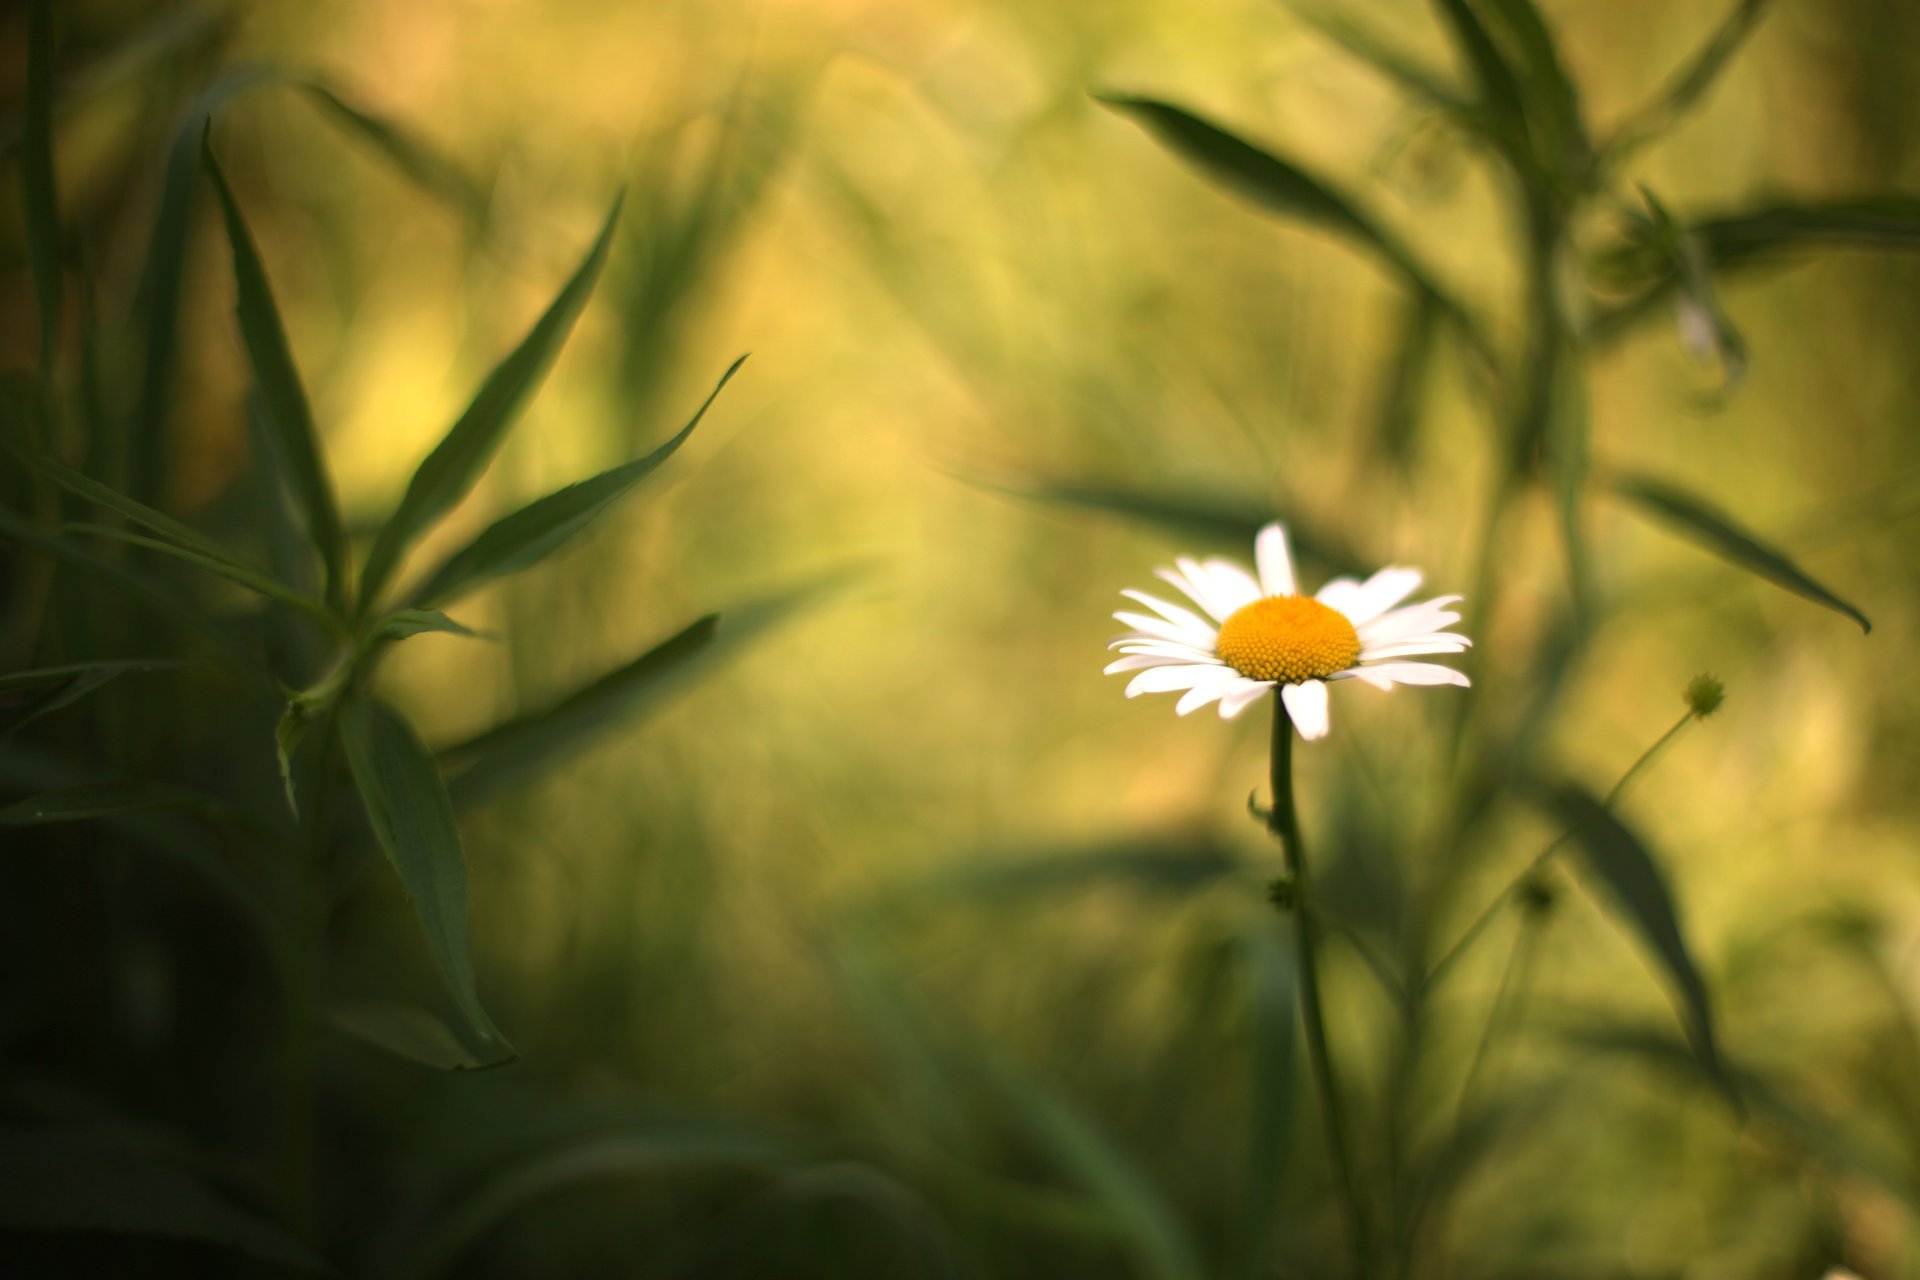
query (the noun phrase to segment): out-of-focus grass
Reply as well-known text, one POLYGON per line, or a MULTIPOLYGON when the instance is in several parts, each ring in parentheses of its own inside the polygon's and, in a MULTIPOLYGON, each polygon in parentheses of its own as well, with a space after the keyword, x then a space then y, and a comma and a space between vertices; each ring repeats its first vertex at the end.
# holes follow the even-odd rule
MULTIPOLYGON (((1421 564, 1434 591, 1466 589, 1494 427, 1458 342, 1441 342, 1402 466, 1377 448, 1402 301, 1389 277, 1332 238, 1269 223, 1188 176, 1088 90, 1172 92, 1339 177, 1507 344, 1521 337, 1505 195, 1470 142, 1432 122, 1281 5, 1129 3, 387 4, 340 2, 304 12, 259 5, 220 19, 226 58, 312 68, 444 148, 487 192, 478 226, 313 124, 309 105, 261 91, 218 129, 286 317, 351 527, 366 531, 585 243, 615 186, 631 194, 606 281, 538 401, 474 496, 410 563, 425 569, 500 512, 666 439, 738 351, 755 354, 659 487, 541 569, 478 594, 459 615, 505 644, 426 636, 393 656, 382 684, 442 744, 561 694, 717 604, 855 564, 853 584, 664 710, 466 827, 480 983, 534 1079, 573 1099, 637 1096, 803 1131, 913 1188, 787 1189, 796 1202, 855 1205, 845 1230, 769 1199, 761 1229, 822 1276, 922 1231, 927 1212, 978 1274, 1182 1273, 1184 1248, 1270 1275, 1242 1234, 1251 1045, 1243 953, 1266 911, 1256 878, 1273 854, 1241 815, 1266 730, 1124 700, 1098 673, 1116 591, 1188 544, 1116 518, 1010 494, 1052 482, 1220 493, 1338 533, 1365 562, 1421 564), (1252 867, 1216 886, 967 887, 970 874, 1027 853, 1067 857, 1154 835, 1252 867), (1115 1148, 1181 1219, 1172 1243, 1078 1126, 1115 1148)), ((1785 1077, 1896 1166, 1920 1153, 1912 1030, 1919 1016, 1913 523, 1919 504, 1912 260, 1863 251, 1726 284, 1753 370, 1722 403, 1661 314, 1604 352, 1591 381, 1595 468, 1650 470, 1711 494, 1873 615, 1874 635, 1753 581, 1606 500, 1590 514, 1599 590, 1617 603, 1575 671, 1548 751, 1601 790, 1679 713, 1678 690, 1701 668, 1727 679, 1726 709, 1688 732, 1625 802, 1666 862, 1734 1052, 1785 1077)), ((1800 1148, 1554 1029, 1597 1007, 1665 1025, 1668 1011, 1631 943, 1566 882, 1537 946, 1527 1031, 1496 1069, 1513 1087, 1566 1075, 1569 1093, 1460 1190, 1439 1274, 1801 1274, 1839 1255, 1914 1275, 1913 1219, 1868 1176, 1816 1166, 1800 1148)), ((1909 99, 1920 25, 1900 3, 1780 4, 1693 120, 1632 168, 1677 211, 1920 185, 1920 112, 1909 99)), ((1335 699, 1333 739, 1301 753, 1301 792, 1316 845, 1350 853, 1329 890, 1390 941, 1396 872, 1364 876, 1368 849, 1408 837, 1436 804, 1450 692, 1335 699)), ((174 510, 208 512, 246 462, 242 364, 211 223, 196 233, 168 493, 174 510)), ((1687 54, 1722 4, 1545 5, 1594 120, 1617 120, 1687 54)), ((99 210, 92 261, 124 278, 141 249, 115 188, 158 73, 105 87, 60 123, 63 200, 99 210)), ((536 1214, 491 1265, 510 1275, 570 1234, 616 1257, 609 1220, 638 1223, 633 1256, 700 1271, 701 1212, 664 1176, 536 1214)), ((1563 571, 1545 500, 1523 508, 1498 547, 1504 606, 1479 637, 1483 698, 1522 700, 1527 677, 1506 665, 1547 624, 1563 571)), ((374 990, 423 965, 396 887, 354 897, 339 926, 341 983, 374 990)), ((1336 966, 1333 1022, 1362 1094, 1383 1087, 1386 1003, 1350 956, 1336 966)), ((343 1052, 333 1069, 393 1111, 517 1095, 512 1079, 421 1081, 343 1052)), ((1552 832, 1517 820, 1488 831, 1442 932, 1453 933, 1552 832)), ((1452 980, 1434 1033, 1457 1074, 1500 975, 1497 945, 1452 980)), ((1436 66, 1445 47, 1425 5, 1378 2, 1353 9, 1436 66)), ((1316 1176, 1316 1121, 1308 1110, 1266 1118, 1296 1179, 1316 1176)), ((9 288, 10 346, 31 347, 30 291, 9 288)), ((90 19, 103 44, 139 18, 104 6, 90 19)), ((1274 1232, 1332 1232, 1317 1215, 1274 1232)))

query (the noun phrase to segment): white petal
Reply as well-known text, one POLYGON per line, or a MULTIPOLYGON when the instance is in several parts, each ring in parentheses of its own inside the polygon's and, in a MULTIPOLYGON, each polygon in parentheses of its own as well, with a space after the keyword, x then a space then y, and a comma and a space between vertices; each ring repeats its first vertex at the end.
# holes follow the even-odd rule
POLYGON ((1229 614, 1261 598, 1263 594, 1259 582, 1241 566, 1222 558, 1215 557, 1206 561, 1203 566, 1212 579, 1213 589, 1217 599, 1228 608, 1229 614))
POLYGON ((1386 688, 1393 684, 1422 685, 1436 685, 1449 684, 1465 687, 1471 686, 1468 677, 1456 670, 1438 664, 1417 662, 1392 661, 1352 668, 1340 675, 1363 679, 1379 688, 1386 688))
POLYGON ((1280 693, 1290 718, 1303 739, 1311 741, 1323 738, 1329 732, 1328 702, 1326 685, 1316 680, 1282 686, 1280 693))
POLYGON ((1152 654, 1174 657, 1181 657, 1194 662, 1217 662, 1217 655, 1211 648, 1201 649, 1194 646, 1174 643, 1149 637, 1124 637, 1109 646, 1123 654, 1152 654))
POLYGON ((1261 529, 1256 539, 1256 556, 1260 585, 1265 596, 1291 595, 1296 593, 1295 577, 1286 533, 1280 523, 1271 523, 1261 529))
POLYGON ((1228 677, 1196 684, 1180 699, 1175 708, 1177 714, 1183 716, 1220 698, 1236 686, 1240 678, 1229 669, 1223 669, 1228 677))
POLYGON ((1326 599, 1326 587, 1319 598, 1345 615, 1357 628, 1375 619, 1402 600, 1420 585, 1423 575, 1417 570, 1401 567, 1390 567, 1379 571, 1358 587, 1343 593, 1338 603, 1326 599))
POLYGON ((1121 594, 1151 609, 1169 623, 1186 629, 1213 635, 1215 628, 1187 609, 1161 601, 1143 592, 1130 589, 1122 589, 1121 594))
POLYGON ((1382 659, 1433 654, 1452 654, 1464 652, 1471 645, 1467 638, 1448 634, 1436 634, 1362 649, 1358 659, 1363 662, 1382 659))
POLYGON ((1162 568, 1154 569, 1155 575, 1177 588, 1217 622, 1224 620, 1224 615, 1219 613, 1205 584, 1190 577, 1184 570, 1193 566, 1193 562, 1183 559, 1179 562, 1183 568, 1177 570, 1162 568))
POLYGON ((1363 644, 1392 642, 1416 635, 1435 632, 1460 621, 1460 615, 1448 610, 1448 606, 1460 600, 1460 596, 1445 596, 1390 611, 1356 628, 1363 644))
POLYGON ((1173 656, 1153 654, 1129 654, 1107 665, 1103 670, 1103 674, 1109 675, 1154 667, 1180 665, 1194 665, 1194 660, 1185 656, 1173 656))
POLYGON ((1220 714, 1223 719, 1232 719, 1263 696, 1274 686, 1274 682, 1249 680, 1230 690, 1220 700, 1220 714))
POLYGON ((1215 633, 1210 629, 1200 630, 1174 624, 1155 617, 1123 611, 1118 611, 1111 616, 1143 633, 1176 643, 1187 644, 1199 647, 1212 645, 1215 633))
POLYGON ((1316 599, 1332 608, 1345 612, 1343 605, 1351 599, 1352 593, 1358 590, 1360 584, 1357 579, 1349 576, 1340 576, 1326 582, 1315 594, 1316 599))
POLYGON ((1125 694, 1129 699, 1147 693, 1187 690, 1203 684, 1226 684, 1225 678, 1234 674, 1229 668, 1191 664, 1153 667, 1140 672, 1126 687, 1125 694))

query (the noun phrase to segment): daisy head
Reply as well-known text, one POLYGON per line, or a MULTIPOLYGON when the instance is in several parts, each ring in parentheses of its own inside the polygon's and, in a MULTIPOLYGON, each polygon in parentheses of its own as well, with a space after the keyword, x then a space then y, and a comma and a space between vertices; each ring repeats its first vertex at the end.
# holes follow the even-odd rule
POLYGON ((1121 593, 1152 613, 1118 612, 1113 616, 1133 629, 1111 643, 1123 656, 1106 667, 1106 673, 1138 672, 1126 688, 1128 698, 1151 692, 1181 692, 1175 711, 1182 716, 1217 701, 1222 718, 1232 718, 1276 687, 1291 720, 1305 740, 1324 738, 1329 728, 1327 682, 1357 679, 1385 691, 1396 684, 1468 686, 1467 676, 1440 664, 1405 660, 1414 656, 1463 652, 1471 641, 1445 629, 1460 620, 1448 607, 1462 598, 1453 595, 1402 606, 1423 579, 1419 570, 1385 567, 1364 581, 1336 577, 1311 596, 1298 591, 1285 530, 1275 522, 1262 528, 1254 542, 1258 577, 1228 559, 1180 560, 1155 572, 1197 606, 1201 613, 1132 589, 1121 593))

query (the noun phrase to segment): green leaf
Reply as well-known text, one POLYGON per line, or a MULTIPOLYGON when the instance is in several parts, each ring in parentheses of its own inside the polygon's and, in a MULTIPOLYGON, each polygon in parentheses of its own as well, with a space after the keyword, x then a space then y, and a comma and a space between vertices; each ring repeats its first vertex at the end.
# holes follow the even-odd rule
POLYGON ((1457 117, 1465 117, 1471 105, 1439 76, 1336 11, 1301 0, 1285 0, 1288 9, 1322 35, 1397 83, 1406 91, 1430 105, 1457 117))
POLYGON ((363 611, 374 607, 387 580, 412 542, 469 490, 494 453, 509 426, 550 365, 585 304, 604 263, 622 203, 617 197, 598 236, 577 270, 516 349, 492 371, 465 412, 416 471, 396 511, 379 532, 363 569, 359 603, 363 611))
POLYGON ((365 1000, 335 1005, 328 1018, 338 1031, 413 1063, 442 1071, 477 1070, 500 1064, 500 1060, 486 1061, 475 1055, 444 1022, 423 1008, 391 1001, 365 1000))
POLYGON ((1592 156, 1583 121, 1579 91, 1564 69, 1553 36, 1532 0, 1486 0, 1487 8, 1517 55, 1512 64, 1518 69, 1526 102, 1528 123, 1550 173, 1579 174, 1592 156))
POLYGON ((835 579, 825 579, 727 611, 707 615, 627 663, 541 710, 518 716, 441 753, 453 776, 449 789, 460 809, 495 797, 585 749, 609 731, 653 711, 688 684, 797 611, 810 598, 836 586, 835 579))
POLYGON ((0 808, 0 827, 25 826, 84 820, 136 812, 171 809, 208 809, 209 799, 195 792, 164 784, 139 781, 124 781, 78 785, 36 795, 0 808))
POLYGON ((1158 140, 1219 185, 1274 213, 1331 230, 1355 241, 1383 258, 1413 289, 1434 298, 1473 337, 1477 334, 1461 309, 1436 284, 1405 247, 1328 183, 1293 164, 1178 106, 1147 98, 1116 95, 1095 95, 1104 104, 1136 120, 1158 140))
POLYGON ((347 543, 331 482, 327 476, 311 411, 261 259, 235 198, 209 147, 203 151, 205 165, 221 203, 236 283, 238 323, 260 395, 261 420, 273 439, 275 453, 288 468, 290 485, 306 517, 308 531, 324 566, 327 598, 336 610, 344 612, 347 583, 347 543))
POLYGON ((33 0, 28 23, 26 86, 21 186, 29 263, 34 284, 41 342, 40 361, 42 372, 50 371, 58 343, 62 304, 60 231, 52 136, 53 35, 50 0, 33 0))
POLYGON ((1060 893, 1116 885, 1179 895, 1194 892, 1242 869, 1242 862, 1229 849, 1209 838, 1178 834, 1161 838, 1141 837, 1038 850, 976 850, 956 855, 935 871, 884 888, 872 904, 889 910, 954 901, 999 904, 1012 900, 1053 901, 1060 893))
POLYGON ((23 691, 32 695, 24 703, 9 709, 15 713, 0 732, 12 733, 45 714, 71 705, 119 676, 130 673, 183 669, 194 665, 186 661, 154 658, 134 658, 69 664, 21 671, 0 675, 0 693, 23 691))
POLYGON ((194 565, 263 596, 302 612, 331 629, 337 625, 336 615, 321 601, 289 587, 264 572, 244 565, 222 553, 210 554, 169 541, 148 537, 111 526, 82 522, 65 525, 67 531, 87 533, 147 548, 194 565))
POLYGON ((1676 125, 1696 106, 1763 17, 1770 0, 1739 0, 1700 51, 1657 93, 1653 100, 1629 116, 1615 131, 1603 148, 1609 161, 1616 163, 1676 125))
POLYGON ((349 102, 323 81, 309 78, 293 82, 346 134, 367 144, 394 166, 396 170, 422 190, 456 209, 471 225, 480 226, 487 220, 487 198, 483 189, 454 162, 401 125, 349 102))
POLYGON ((1784 554, 1758 540, 1729 517, 1677 487, 1651 477, 1631 474, 1615 477, 1612 488, 1640 508, 1722 558, 1794 594, 1834 610, 1856 621, 1866 633, 1871 631, 1871 622, 1864 613, 1798 568, 1784 554))
POLYGON ((370 635, 373 640, 398 640, 428 632, 448 633, 466 637, 479 637, 479 633, 441 612, 431 609, 414 608, 395 611, 380 621, 370 635))
POLYGON ((1405 472, 1411 465, 1415 439, 1420 421, 1428 372, 1431 368, 1439 310, 1430 297, 1418 293, 1406 301, 1398 339, 1377 379, 1382 388, 1374 435, 1380 451, 1405 472))
POLYGON ((489 1063, 510 1060, 515 1053, 479 1001, 469 952, 467 875, 448 794, 432 758, 403 718, 377 702, 352 698, 339 711, 339 725, 346 756, 374 833, 406 887, 441 972, 470 1028, 481 1038, 489 1063))
POLYGON ((1726 1079, 1716 1042, 1708 991, 1684 939, 1673 901, 1660 868, 1642 842, 1598 800, 1573 783, 1542 787, 1542 800, 1569 829, 1569 836, 1583 856, 1585 865, 1606 885, 1614 900, 1668 974, 1678 994, 1689 1039, 1704 1068, 1716 1080, 1726 1079))
POLYGON ((272 1265, 311 1273, 330 1272, 328 1265, 274 1223, 224 1198, 187 1169, 163 1157, 144 1142, 108 1131, 16 1130, 0 1132, 0 1231, 121 1233, 196 1241, 244 1254, 272 1265))
POLYGON ((1519 78, 1467 0, 1435 0, 1435 6, 1452 39, 1472 70, 1480 105, 1489 117, 1490 133, 1516 158, 1526 134, 1526 109, 1519 78))
POLYGON ((716 386, 679 433, 645 456, 548 495, 495 522, 435 570, 412 596, 417 605, 435 605, 489 580, 522 570, 542 560, 601 515, 607 508, 657 468, 686 441, 722 389, 745 360, 744 354, 727 369, 716 386))
MULTIPOLYGON (((1273 520, 1276 506, 1292 506, 1238 495, 1201 492, 1149 491, 1093 484, 1042 481, 1028 486, 982 485, 1021 497, 1044 502, 1104 511, 1228 548, 1247 559, 1259 529, 1273 520)), ((1295 517, 1286 519, 1288 534, 1296 554, 1309 563, 1338 574, 1358 574, 1366 571, 1362 558, 1342 540, 1295 517)))
POLYGON ((1279 1201, 1293 1123, 1298 1054, 1298 982, 1293 953, 1271 915, 1263 913, 1248 925, 1241 942, 1247 1006, 1246 1027, 1249 1059, 1245 1181, 1240 1219, 1244 1236, 1238 1242, 1236 1275, 1252 1280, 1271 1274, 1271 1249, 1278 1228, 1274 1207, 1279 1201))
POLYGON ((224 549, 208 536, 161 512, 49 457, 32 453, 7 443, 6 447, 27 466, 58 487, 123 516, 135 524, 211 559, 230 559, 224 549))

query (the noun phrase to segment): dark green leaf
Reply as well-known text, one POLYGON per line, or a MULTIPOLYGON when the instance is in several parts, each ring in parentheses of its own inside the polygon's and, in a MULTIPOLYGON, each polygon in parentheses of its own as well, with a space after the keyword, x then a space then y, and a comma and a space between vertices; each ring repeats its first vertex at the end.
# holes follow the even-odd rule
POLYGON ((1664 86, 1650 103, 1637 110, 1617 129, 1605 149, 1609 160, 1616 162, 1673 127, 1694 108, 1763 17, 1770 0, 1740 0, 1700 51, 1664 86))
POLYGON ((142 658, 79 663, 27 670, 0 675, 0 693, 22 693, 27 696, 20 702, 9 702, 3 733, 11 733, 45 714, 71 705, 112 680, 126 673, 184 669, 192 665, 186 661, 142 658))
POLYGON ((448 633, 468 637, 476 637, 480 634, 439 611, 431 609, 414 608, 395 611, 383 619, 374 629, 372 638, 397 640, 428 632, 448 633))
POLYGON ((1569 829, 1569 837, 1595 876, 1606 885, 1614 901, 1667 972, 1679 996, 1688 1037, 1708 1074, 1717 1079, 1725 1078, 1715 1038, 1709 994, 1685 942, 1672 899, 1661 870, 1643 843, 1597 800, 1580 787, 1571 783, 1544 787, 1541 798, 1569 829))
POLYGON ((519 716, 441 753, 453 775, 450 790, 460 808, 489 799, 549 769, 588 746, 609 731, 655 709, 689 683, 798 610, 810 598, 835 585, 827 580, 702 618, 640 656, 541 710, 519 716))
POLYGON ((1526 95, 1528 123, 1551 173, 1576 173, 1583 169, 1590 155, 1578 90, 1564 68, 1553 38, 1533 0, 1486 0, 1487 9, 1517 55, 1511 62, 1521 75, 1521 86, 1526 95))
POLYGON ((198 1241, 251 1256, 275 1266, 312 1273, 331 1271, 327 1264, 272 1222, 222 1197, 193 1174, 136 1140, 111 1133, 38 1129, 0 1132, 0 1230, 127 1233, 198 1241))
POLYGON ((51 0, 33 0, 28 23, 26 90, 21 182, 28 255, 34 286, 39 319, 42 371, 50 370, 58 342, 62 302, 60 231, 52 136, 53 42, 51 0))
POLYGON ((11 448, 14 455, 44 478, 69 492, 123 516, 135 524, 170 540, 179 546, 193 549, 208 559, 231 560, 225 550, 213 539, 161 512, 49 457, 34 454, 20 448, 11 448))
POLYGON ((294 82, 319 105, 323 113, 349 135, 369 145, 422 190, 453 207, 472 225, 482 225, 487 217, 487 197, 479 185, 455 163, 401 125, 347 101, 327 84, 314 78, 294 82))
POLYGON ((448 558, 412 596, 417 605, 437 604, 493 578, 516 572, 537 563, 579 532, 676 451, 690 435, 722 389, 747 357, 736 359, 682 430, 648 455, 548 495, 495 522, 471 542, 448 558))
MULTIPOLYGON (((1248 559, 1258 529, 1274 519, 1274 502, 1228 494, 1145 491, 1069 482, 1043 482, 1028 486, 986 486, 1019 496, 1046 502, 1105 511, 1228 548, 1248 559)), ((1294 517, 1285 522, 1295 553, 1304 560, 1334 573, 1351 574, 1364 572, 1363 560, 1343 541, 1294 517)))
POLYGON ((1487 114, 1495 136, 1504 139, 1509 148, 1517 147, 1526 133, 1526 110, 1519 78, 1467 0, 1435 0, 1436 8, 1451 37, 1472 70, 1480 104, 1487 114))
POLYGON ((1381 256, 1417 291, 1439 299, 1451 316, 1465 320, 1460 308, 1443 293, 1402 244, 1355 206, 1351 199, 1303 169, 1178 106, 1141 97, 1099 95, 1098 100, 1136 120, 1166 146, 1218 184, 1269 211, 1343 234, 1381 256))
POLYGON ((342 744, 374 833, 406 887, 441 972, 470 1028, 481 1038, 488 1062, 510 1061, 515 1052, 490 1019, 479 1000, 469 954, 467 873, 447 792, 432 758, 403 718, 379 703, 351 698, 338 713, 342 744))
POLYGON ((518 347, 493 370, 463 415, 418 468, 395 513, 379 531, 363 571, 360 598, 361 609, 372 609, 400 558, 421 532, 465 495, 485 467, 514 418, 556 356, 586 302, 605 261, 622 202, 616 199, 596 240, 579 267, 518 347))
POLYGON ((153 782, 127 781, 82 785, 39 794, 0 808, 0 826, 25 826, 83 820, 136 812, 169 809, 205 809, 209 804, 207 798, 186 789, 153 782))
POLYGON ((324 603, 287 586, 263 572, 241 564, 223 553, 211 554, 161 539, 148 537, 115 527, 81 522, 66 526, 68 531, 88 533, 147 548, 197 566, 268 598, 296 609, 328 626, 335 624, 335 616, 324 603))
POLYGON ((445 1023, 423 1008, 390 1001, 364 1000, 334 1006, 329 1015, 331 1023, 339 1031, 416 1064, 444 1071, 485 1069, 492 1064, 474 1055, 445 1023))
POLYGON ((1651 515, 1726 560, 1790 592, 1852 618, 1868 633, 1872 624, 1864 613, 1797 568, 1785 555, 1759 541, 1730 518, 1673 485, 1642 475, 1623 475, 1613 481, 1615 490, 1651 515))
POLYGON ((288 469, 290 485, 305 514, 308 530, 326 572, 326 596, 335 609, 344 612, 347 583, 346 540, 331 482, 327 476, 311 411, 262 262, 238 205, 209 147, 204 152, 205 164, 222 207, 236 283, 238 323, 260 396, 260 419, 273 439, 274 453, 288 469))

